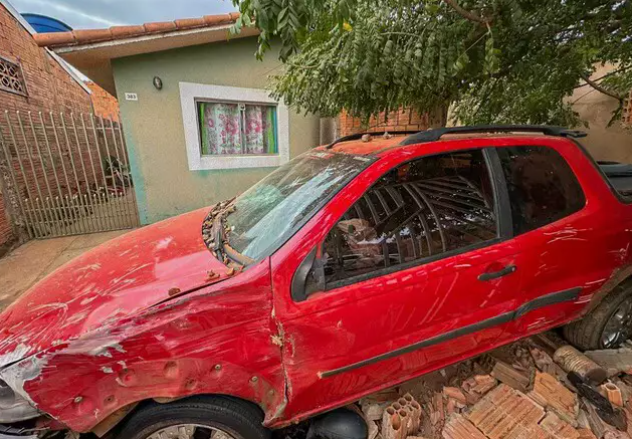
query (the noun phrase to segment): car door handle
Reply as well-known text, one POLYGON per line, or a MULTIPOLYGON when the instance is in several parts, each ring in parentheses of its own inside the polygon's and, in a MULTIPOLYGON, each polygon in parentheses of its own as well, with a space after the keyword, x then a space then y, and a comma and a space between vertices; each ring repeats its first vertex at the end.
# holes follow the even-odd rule
POLYGON ((516 271, 517 267, 513 265, 509 265, 501 270, 494 272, 487 272, 482 274, 478 276, 478 280, 483 281, 487 281, 499 278, 510 274, 516 271))

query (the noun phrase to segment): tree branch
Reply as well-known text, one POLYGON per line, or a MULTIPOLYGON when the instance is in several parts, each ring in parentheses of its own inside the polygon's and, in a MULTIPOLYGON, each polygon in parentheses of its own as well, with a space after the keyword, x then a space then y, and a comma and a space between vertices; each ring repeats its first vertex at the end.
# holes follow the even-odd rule
POLYGON ((598 83, 592 80, 587 76, 585 75, 581 75, 581 78, 590 86, 596 90, 606 95, 621 101, 625 100, 623 96, 619 95, 612 91, 607 89, 598 83))
POLYGON ((455 0, 444 0, 444 2, 454 9, 457 13, 468 20, 477 22, 483 24, 489 24, 491 20, 482 17, 472 12, 468 11, 457 4, 455 0))

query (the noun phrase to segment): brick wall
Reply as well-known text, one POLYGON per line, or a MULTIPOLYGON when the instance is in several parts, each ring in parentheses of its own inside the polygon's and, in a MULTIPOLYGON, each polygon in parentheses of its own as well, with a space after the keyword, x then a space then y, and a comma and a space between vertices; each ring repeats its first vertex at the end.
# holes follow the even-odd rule
MULTIPOLYGON (((92 113, 92 105, 90 96, 58 63, 48 52, 36 45, 31 35, 20 24, 4 6, 0 4, 0 56, 21 66, 27 89, 28 96, 23 96, 0 89, 0 126, 5 139, 9 136, 3 123, 5 119, 5 110, 12 114, 19 110, 26 118, 30 110, 35 120, 39 119, 38 112, 59 112, 92 113)), ((17 203, 9 181, 0 179, 0 246, 0 250, 17 237, 13 235, 12 227, 7 217, 9 212, 17 203)), ((0 154, 0 158, 4 159, 4 154, 0 154)), ((46 171, 51 172, 50 165, 46 171)))
POLYGON ((94 82, 88 82, 87 86, 91 89, 92 93, 91 97, 95 115, 113 120, 114 121, 119 122, 119 107, 118 100, 94 82))
POLYGON ((371 117, 368 123, 363 124, 361 119, 352 117, 345 110, 340 114, 338 123, 339 137, 362 132, 405 131, 421 131, 446 125, 445 124, 446 114, 445 110, 438 110, 433 113, 420 114, 410 109, 401 109, 387 114, 382 113, 377 117, 371 117))

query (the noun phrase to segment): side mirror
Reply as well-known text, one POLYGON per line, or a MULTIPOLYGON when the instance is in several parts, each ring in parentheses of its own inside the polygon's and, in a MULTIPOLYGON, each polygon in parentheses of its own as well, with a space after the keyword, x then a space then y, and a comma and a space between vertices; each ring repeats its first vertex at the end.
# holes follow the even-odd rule
POLYGON ((306 300, 310 294, 324 290, 325 284, 324 267, 322 261, 317 256, 319 246, 316 246, 305 258, 296 271, 293 277, 291 285, 291 297, 296 302, 301 302, 306 300))

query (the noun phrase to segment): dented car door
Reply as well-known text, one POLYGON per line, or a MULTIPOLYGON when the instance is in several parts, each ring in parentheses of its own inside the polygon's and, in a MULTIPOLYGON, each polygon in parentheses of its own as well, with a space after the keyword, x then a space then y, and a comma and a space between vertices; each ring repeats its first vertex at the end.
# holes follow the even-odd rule
MULTIPOLYGON (((315 222, 320 237, 296 271, 276 274, 273 279, 277 316, 282 324, 284 338, 283 355, 288 387, 287 417, 309 404, 320 408, 333 407, 371 390, 393 385, 490 347, 505 336, 505 328, 519 299, 520 276, 512 270, 504 272, 504 267, 513 265, 515 248, 502 237, 497 214, 499 207, 496 185, 490 173, 489 159, 483 148, 417 158, 382 171, 370 168, 355 181, 326 207, 315 222)), ((282 250, 272 260, 273 268, 289 265, 286 258, 293 257, 282 250)), ((307 247, 313 239, 307 233, 303 238, 307 247)))

